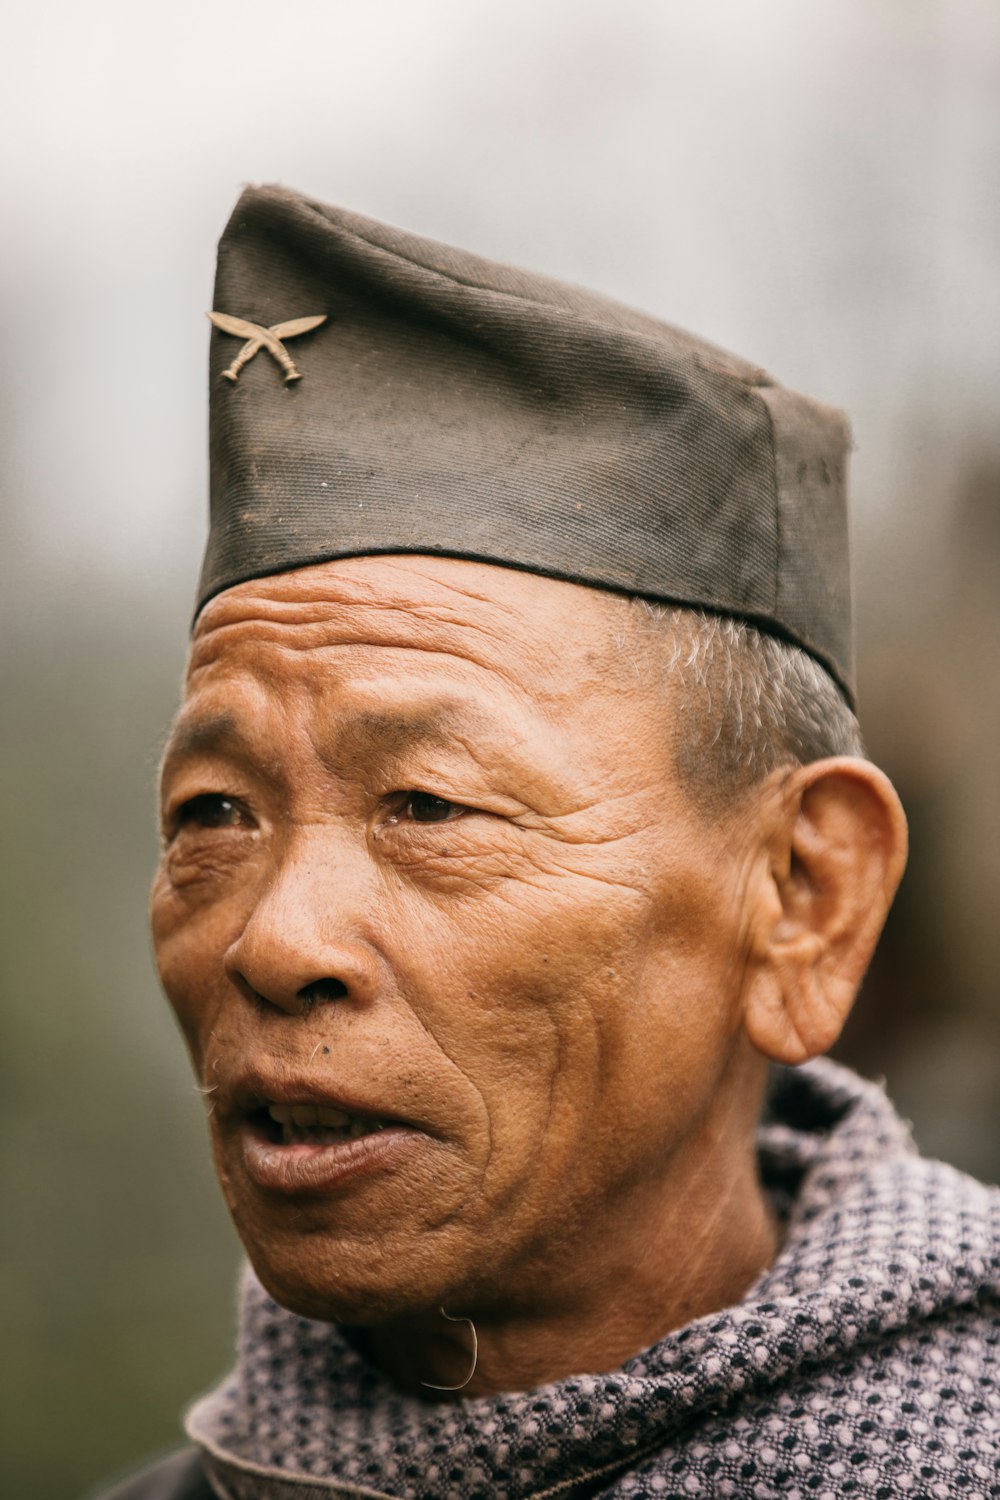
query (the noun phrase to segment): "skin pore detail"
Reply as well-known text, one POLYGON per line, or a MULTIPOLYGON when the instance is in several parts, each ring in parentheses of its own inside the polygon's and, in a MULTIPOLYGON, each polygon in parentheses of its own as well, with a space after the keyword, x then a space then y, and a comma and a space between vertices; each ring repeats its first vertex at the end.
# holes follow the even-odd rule
POLYGON ((573 1372, 610 1369, 689 1318, 735 1300, 773 1256, 776 1232, 756 1176, 753 1141, 766 1064, 742 1025, 748 991, 760 966, 755 927, 767 862, 758 804, 712 826, 692 808, 671 767, 662 693, 652 692, 641 657, 622 670, 623 600, 589 589, 496 567, 429 557, 391 556, 342 560, 230 588, 204 609, 193 642, 184 703, 163 762, 163 855, 151 902, 157 961, 203 1088, 212 1089, 210 1129, 226 1200, 257 1273, 278 1301, 307 1316, 368 1325, 374 1358, 404 1387, 463 1379, 469 1332, 439 1313, 475 1319, 480 1359, 465 1396, 526 1387, 573 1372))

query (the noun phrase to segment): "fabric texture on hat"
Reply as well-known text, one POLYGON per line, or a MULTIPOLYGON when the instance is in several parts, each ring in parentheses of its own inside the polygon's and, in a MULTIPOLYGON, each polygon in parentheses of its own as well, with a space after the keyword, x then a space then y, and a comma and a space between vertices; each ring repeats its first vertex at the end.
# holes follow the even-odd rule
POLYGON ((799 643, 824 664, 850 698, 853 680, 845 473, 850 434, 841 413, 780 388, 761 370, 689 334, 594 294, 414 236, 276 186, 245 191, 220 241, 214 310, 270 330, 292 320, 325 315, 322 325, 288 340, 297 379, 262 345, 233 378, 224 376, 241 347, 230 332, 213 331, 211 355, 211 525, 198 606, 234 583, 339 557, 385 552, 424 552, 476 559, 741 617, 799 643))

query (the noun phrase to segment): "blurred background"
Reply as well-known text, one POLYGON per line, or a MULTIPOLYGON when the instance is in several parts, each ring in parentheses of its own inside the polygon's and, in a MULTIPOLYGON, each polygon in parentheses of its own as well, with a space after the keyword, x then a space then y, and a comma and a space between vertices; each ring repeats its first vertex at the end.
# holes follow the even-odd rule
POLYGON ((211 1180, 200 1109, 151 970, 144 899, 155 855, 152 786, 160 738, 174 707, 205 522, 206 349, 215 242, 243 181, 277 180, 417 231, 595 287, 695 330, 768 366, 780 379, 851 411, 855 425, 854 530, 863 719, 873 753, 899 785, 913 825, 912 869, 839 1055, 888 1082, 923 1147, 993 1181, 1000 1175, 998 829, 1000 472, 1000 11, 991 0, 688 0, 366 0, 216 0, 150 8, 118 0, 7 0, 0 288, 2 629, 0 1161, 2 1165, 0 1411, 3 1489, 20 1500, 68 1498, 177 1436, 179 1408, 229 1360, 237 1250, 211 1180))

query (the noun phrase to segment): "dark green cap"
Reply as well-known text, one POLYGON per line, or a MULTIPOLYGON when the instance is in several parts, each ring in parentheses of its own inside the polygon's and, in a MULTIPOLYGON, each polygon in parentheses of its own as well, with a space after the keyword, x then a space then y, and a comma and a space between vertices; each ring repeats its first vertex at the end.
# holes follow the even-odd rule
POLYGON ((853 700, 850 592, 845 483, 849 430, 842 414, 776 384, 764 371, 685 332, 594 294, 415 236, 276 186, 245 190, 220 240, 211 355, 211 524, 198 605, 235 583, 333 558, 384 552, 436 553, 474 559, 741 617, 801 645, 824 665, 853 700))

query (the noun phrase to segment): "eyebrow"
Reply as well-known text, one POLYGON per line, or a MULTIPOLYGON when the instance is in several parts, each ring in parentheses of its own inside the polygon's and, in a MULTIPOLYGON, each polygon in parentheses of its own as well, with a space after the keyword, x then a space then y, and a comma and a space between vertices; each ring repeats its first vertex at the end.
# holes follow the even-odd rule
MULTIPOLYGON (((356 737, 379 749, 384 754, 399 754, 415 743, 447 744, 463 735, 495 732, 498 726, 492 718, 477 708, 452 700, 445 700, 428 708, 401 708, 397 710, 361 710, 346 716, 341 723, 352 728, 356 737)), ((166 773, 176 762, 206 754, 223 753, 253 760, 253 747, 232 713, 222 712, 179 719, 168 738, 162 761, 161 773, 166 773)), ((317 747, 322 759, 329 760, 322 747, 317 747)))
POLYGON ((395 711, 363 710, 354 716, 353 725, 358 735, 377 745, 385 753, 396 753, 415 743, 447 743, 463 732, 469 734, 489 733, 497 727, 489 715, 467 705, 446 700, 429 708, 400 709, 395 711))
POLYGON ((165 772, 176 761, 201 754, 223 751, 247 754, 249 750, 248 742, 238 728, 235 717, 229 712, 179 719, 170 732, 162 758, 161 772, 165 772))

